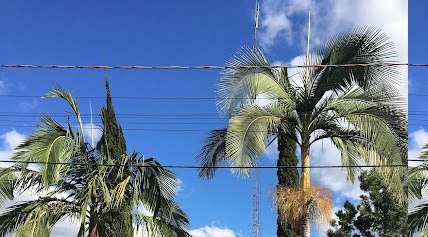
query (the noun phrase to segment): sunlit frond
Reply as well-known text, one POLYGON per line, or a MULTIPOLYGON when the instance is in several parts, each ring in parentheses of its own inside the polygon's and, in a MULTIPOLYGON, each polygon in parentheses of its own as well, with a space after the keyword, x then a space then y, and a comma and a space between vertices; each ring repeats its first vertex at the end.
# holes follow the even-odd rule
POLYGON ((50 231, 51 227, 64 217, 74 217, 79 211, 79 207, 75 203, 60 199, 48 197, 42 197, 36 200, 19 203, 0 211, 0 237, 18 230, 18 233, 25 234, 31 231, 33 237, 42 236, 47 236, 38 234, 45 233, 50 231), (30 231, 30 225, 32 227, 30 231))
MULTIPOLYGON (((344 64, 367 63, 382 63, 396 60, 397 55, 393 44, 386 35, 379 30, 371 28, 360 28, 350 32, 343 33, 332 39, 315 54, 321 56, 314 63, 327 65, 328 64, 344 64)), ((395 67, 381 65, 370 67, 337 67, 319 68, 313 71, 311 76, 313 85, 313 95, 315 100, 319 100, 327 91, 335 91, 344 86, 354 83, 358 84, 361 88, 365 89, 377 84, 382 84, 392 89, 397 85, 399 77, 399 70, 395 67)))
POLYGON ((424 189, 425 191, 428 186, 428 164, 424 163, 415 167, 409 168, 408 177, 408 188, 409 196, 413 199, 421 199, 423 195, 424 189))
POLYGON ((174 205, 167 213, 162 213, 165 215, 151 216, 145 215, 141 213, 134 215, 134 218, 137 224, 137 228, 136 229, 137 233, 142 233, 144 237, 145 235, 156 237, 192 237, 189 233, 188 219, 184 212, 174 205))
POLYGON ((414 207, 409 210, 408 220, 409 228, 409 235, 412 235, 419 231, 421 231, 428 227, 428 203, 426 202, 425 202, 421 204, 414 207))
POLYGON ((66 162, 71 158, 75 151, 75 148, 79 145, 79 141, 74 140, 69 130, 64 128, 54 120, 48 117, 44 117, 38 129, 31 134, 26 140, 16 148, 16 152, 11 159, 27 161, 33 161, 45 163, 41 165, 41 171, 43 179, 46 185, 52 184, 58 180, 61 173, 67 168, 63 165, 49 164, 50 163, 66 162))
MULTIPOLYGON (((289 112, 286 108, 275 105, 267 107, 262 107, 255 105, 253 106, 248 106, 243 108, 238 115, 234 116, 230 119, 226 137, 226 157, 232 161, 232 166, 249 166, 251 167, 255 165, 255 160, 265 151, 267 139, 272 132, 281 124, 281 120, 288 116, 289 112)), ((236 172, 247 175, 249 171, 248 169, 236 169, 236 172)))
POLYGON ((263 94, 267 97, 277 99, 282 98, 286 99, 290 98, 290 94, 287 90, 289 84, 286 70, 280 70, 269 68, 269 64, 266 58, 260 49, 256 48, 243 48, 229 60, 226 64, 227 69, 223 70, 223 77, 219 80, 218 89, 218 95, 217 106, 220 111, 232 114, 243 105, 254 101, 258 95, 263 94), (245 68, 245 66, 255 66, 258 68, 245 68))
POLYGON ((78 107, 78 105, 75 98, 71 95, 71 93, 66 91, 59 87, 56 87, 46 93, 45 98, 60 98, 65 100, 69 105, 72 109, 75 114, 78 123, 80 128, 81 139, 84 140, 84 136, 83 125, 80 111, 78 107))

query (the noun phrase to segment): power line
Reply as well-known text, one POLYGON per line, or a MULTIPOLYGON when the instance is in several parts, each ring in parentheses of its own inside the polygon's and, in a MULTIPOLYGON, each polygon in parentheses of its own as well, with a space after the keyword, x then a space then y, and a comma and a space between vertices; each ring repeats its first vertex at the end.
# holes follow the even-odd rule
MULTIPOLYGON (((113 99, 118 99, 139 100, 215 100, 219 98, 213 97, 161 97, 157 97, 137 96, 112 96, 113 99)), ((18 95, 6 94, 2 94, 0 97, 21 98, 26 98, 43 99, 43 96, 37 95, 18 95)), ((105 96, 75 96, 76 98, 81 99, 97 99, 106 100, 105 96)), ((239 98, 236 97, 231 99, 249 99, 247 98, 239 98)), ((258 98, 261 99, 271 99, 269 98, 258 98)))
MULTIPOLYGON (((222 115, 218 113, 183 113, 179 114, 171 113, 118 113, 115 115, 122 116, 130 116, 153 117, 187 117, 191 118, 196 117, 196 118, 203 117, 213 118, 228 119, 229 117, 225 115, 222 115)), ((15 117, 24 116, 43 116, 47 115, 52 116, 74 116, 74 112, 69 111, 65 112, 29 112, 7 111, 0 111, 0 116, 17 116, 15 117)), ((412 114, 418 115, 418 113, 428 113, 428 110, 411 110, 407 112, 409 115, 412 114)), ((90 116, 90 113, 80 113, 81 116, 84 117, 90 116)), ((233 116, 240 115, 238 113, 230 115, 233 116)))
MULTIPOLYGON (((132 122, 121 122, 121 125, 137 124, 146 125, 223 125, 222 121, 215 122, 202 122, 196 121, 190 122, 172 121, 174 122, 164 121, 159 122, 143 121, 138 121, 132 122)), ((39 120, 10 120, 0 119, 0 122, 7 122, 12 123, 14 124, 9 124, 13 127, 15 123, 37 123, 41 121, 39 120)), ((97 125, 97 123, 102 123, 101 119, 99 119, 93 121, 94 125, 97 125)), ((57 121, 56 119, 57 122, 62 123, 68 123, 68 121, 57 121)), ((75 122, 71 122, 72 125, 77 125, 79 124, 75 122)))
MULTIPOLYGON (((122 128, 122 130, 127 131, 144 131, 163 132, 208 132, 212 130, 210 129, 171 129, 151 128, 122 128)), ((0 127, 7 127, 26 128, 37 128, 40 126, 32 125, 14 125, 0 124, 0 127)), ((249 131, 252 132, 267 132, 267 130, 265 131, 258 130, 256 131, 249 131)), ((80 127, 72 127, 76 129, 80 127)), ((95 130, 97 130, 96 127, 95 130)))
MULTIPOLYGON (((388 165, 324 165, 302 166, 254 166, 256 167, 250 166, 203 166, 181 165, 160 165, 160 167, 168 168, 187 169, 217 168, 220 169, 270 169, 293 168, 338 168, 371 168, 394 167, 408 167, 408 164, 390 164, 388 165)), ((89 163, 77 162, 50 162, 32 161, 10 160, 0 160, 0 163, 10 163, 33 164, 58 165, 90 165, 89 163)), ((129 165, 115 164, 101 164, 97 163, 97 165, 104 166, 114 167, 119 166, 121 167, 129 165)), ((128 166, 141 167, 145 167, 149 168, 154 166, 151 165, 147 165, 133 164, 128 166)))
POLYGON ((318 68, 335 67, 373 67, 382 66, 393 67, 397 66, 418 67, 428 67, 428 64, 407 63, 393 62, 385 62, 381 63, 362 63, 340 64, 325 64, 297 65, 286 64, 270 65, 263 66, 253 65, 222 66, 214 65, 185 66, 164 65, 160 66, 131 65, 56 65, 34 64, 0 64, 0 68, 31 68, 54 69, 84 69, 107 70, 117 69, 130 70, 136 69, 147 70, 201 70, 212 69, 216 70, 233 69, 252 69, 265 68, 269 69, 280 68, 303 68, 314 67, 318 68))
MULTIPOLYGON (((117 113, 118 117, 152 117, 156 118, 160 117, 167 118, 204 118, 227 119, 227 117, 222 117, 215 113, 200 113, 178 114, 165 114, 133 113, 117 113)), ((47 115, 52 116, 65 117, 74 116, 74 112, 64 113, 59 113, 53 112, 49 113, 27 112, 0 111, 0 117, 32 117, 45 116, 47 115)), ((81 113, 81 117, 89 117, 90 114, 81 113)))

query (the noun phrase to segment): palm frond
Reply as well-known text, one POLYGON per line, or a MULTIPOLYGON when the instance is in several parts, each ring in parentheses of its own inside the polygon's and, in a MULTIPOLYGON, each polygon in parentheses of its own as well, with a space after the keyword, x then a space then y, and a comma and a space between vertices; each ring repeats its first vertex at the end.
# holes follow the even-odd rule
POLYGON ((44 97, 47 98, 60 98, 65 100, 69 105, 72 109, 75 115, 79 125, 80 129, 81 138, 84 142, 84 137, 83 135, 84 133, 82 120, 80 111, 78 107, 78 105, 75 98, 71 95, 71 93, 66 91, 59 87, 55 87, 47 93, 44 97))
POLYGON ((216 130, 212 130, 209 134, 207 139, 199 154, 196 156, 199 161, 202 168, 199 168, 198 174, 200 178, 212 179, 214 176, 216 171, 215 166, 226 160, 225 151, 226 137, 227 133, 227 129, 220 129, 216 130))
MULTIPOLYGON (((393 44, 386 35, 379 30, 372 28, 360 28, 353 31, 341 34, 335 37, 316 53, 321 57, 315 62, 323 65, 332 64, 378 63, 390 62, 396 59, 396 52, 393 44)), ((399 70, 395 67, 380 65, 371 67, 339 67, 319 68, 313 71, 311 78, 313 78, 312 92, 315 100, 319 99, 328 91, 335 91, 344 86, 354 83, 358 84, 361 88, 365 89, 377 84, 381 84, 391 89, 398 83, 399 75, 399 70)))
MULTIPOLYGON (((284 126, 280 121, 291 112, 286 110, 286 108, 275 105, 264 107, 254 105, 244 107, 238 115, 234 116, 230 119, 226 137, 226 157, 231 160, 232 166, 247 166, 251 167, 255 165, 255 161, 265 150, 267 141, 269 137, 278 125, 284 126)), ((244 175, 248 175, 249 169, 236 169, 237 172, 244 175)))
POLYGON ((428 165, 425 163, 415 167, 409 168, 408 177, 408 191, 411 198, 416 199, 421 199, 423 195, 423 191, 428 187, 428 176, 427 178, 428 165))
POLYGON ((232 114, 242 105, 254 102, 257 96, 262 94, 269 98, 283 98, 285 99, 290 97, 286 90, 287 87, 285 86, 288 81, 286 70, 279 71, 275 69, 268 68, 269 64, 267 60, 260 49, 256 48, 243 48, 229 60, 226 64, 227 69, 222 72, 223 76, 219 81, 218 88, 218 95, 217 106, 220 111, 232 114), (255 66, 258 68, 245 68, 245 66, 255 66))
POLYGON ((409 237, 417 232, 421 231, 428 227, 428 203, 426 202, 425 202, 409 210, 408 220, 409 228, 409 237))
POLYGON ((13 174, 5 172, 5 168, 0 168, 0 206, 2 202, 6 200, 12 200, 14 197, 14 190, 16 179, 16 178, 13 174))
POLYGON ((0 236, 4 236, 17 230, 22 227, 20 231, 22 233, 27 233, 29 226, 36 228, 36 232, 44 232, 49 229, 61 219, 67 216, 72 216, 79 212, 78 206, 74 203, 65 200, 48 197, 42 197, 36 200, 19 203, 0 211, 0 236))
POLYGON ((73 139, 69 130, 64 128, 54 120, 48 117, 44 117, 38 129, 31 134, 25 141, 16 148, 16 152, 11 158, 16 160, 31 161, 46 163, 41 165, 41 171, 44 182, 48 185, 58 180, 60 173, 63 172, 66 167, 63 165, 50 164, 48 163, 66 162, 71 158, 75 151, 75 148, 80 145, 78 139, 77 141, 73 139))

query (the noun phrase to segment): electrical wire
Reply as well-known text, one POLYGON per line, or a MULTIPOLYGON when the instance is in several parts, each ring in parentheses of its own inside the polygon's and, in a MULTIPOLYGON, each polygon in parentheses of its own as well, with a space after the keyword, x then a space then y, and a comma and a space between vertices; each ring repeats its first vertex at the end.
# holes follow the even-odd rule
POLYGON ((0 68, 31 68, 54 69, 95 69, 100 70, 123 69, 129 70, 130 69, 157 70, 201 70, 212 69, 216 70, 233 69, 254 69, 265 68, 269 69, 280 68, 309 68, 313 67, 317 68, 338 67, 372 67, 381 66, 394 67, 398 66, 417 67, 428 67, 428 64, 409 63, 395 62, 385 62, 381 63, 363 63, 341 64, 322 64, 300 65, 283 64, 262 66, 250 65, 225 66, 211 65, 187 66, 176 66, 172 65, 162 66, 129 65, 53 65, 31 64, 0 64, 0 68))
MULTIPOLYGON (((241 166, 204 166, 182 165, 158 165, 165 168, 188 169, 198 169, 207 168, 230 169, 230 168, 237 169, 270 169, 293 168, 315 168, 313 169, 320 168, 351 168, 355 167, 366 168, 396 167, 409 167, 405 164, 390 164, 388 165, 323 165, 301 166, 241 166)), ((10 160, 0 160, 0 163, 10 163, 33 164, 58 165, 90 165, 89 163, 77 162, 48 162, 32 161, 10 160)), ((145 167, 149 168, 154 166, 151 165, 133 164, 132 165, 112 164, 101 164, 97 163, 97 165, 104 166, 114 167, 118 166, 121 167, 128 166, 141 167, 145 167)))

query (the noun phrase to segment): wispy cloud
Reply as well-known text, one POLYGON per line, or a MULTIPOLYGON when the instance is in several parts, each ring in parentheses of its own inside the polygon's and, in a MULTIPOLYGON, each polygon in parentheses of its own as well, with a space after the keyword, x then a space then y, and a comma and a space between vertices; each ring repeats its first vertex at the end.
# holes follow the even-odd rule
MULTIPOLYGON (((0 136, 1 145, 0 146, 0 159, 5 160, 9 160, 12 155, 14 151, 15 148, 25 139, 25 135, 20 133, 15 130, 11 130, 11 131, 5 133, 1 135, 0 136)), ((0 167, 3 167, 10 166, 10 164, 0 164, 0 167)))
MULTIPOLYGON (((330 169, 314 169, 312 172, 312 180, 320 185, 329 189, 335 193, 345 198, 349 198, 354 200, 358 200, 362 192, 359 187, 359 183, 358 180, 354 183, 349 182, 347 179, 347 175, 344 169, 338 168, 332 168, 330 169)), ((330 141, 317 141, 311 146, 312 165, 341 165, 340 152, 334 146, 330 141)))
MULTIPOLYGON (((343 0, 339 1, 335 0, 264 0, 261 6, 262 15, 259 39, 262 46, 267 49, 285 43, 294 47, 300 47, 303 53, 305 46, 305 38, 307 30, 307 25, 306 18, 310 10, 312 16, 311 39, 313 47, 323 43, 329 38, 340 32, 346 31, 356 27, 366 27, 364 26, 376 27, 389 36, 396 46, 400 61, 408 62, 408 5, 407 1, 397 0, 361 0, 357 1, 351 0, 343 0)), ((402 68, 403 79, 400 88, 404 95, 407 95, 407 68, 402 68)))
POLYGON ((94 139, 94 145, 99 141, 102 135, 102 130, 100 126, 93 123, 85 123, 84 125, 83 123, 84 135, 87 142, 91 143, 91 138, 93 135, 94 139))
MULTIPOLYGON (((409 159, 417 159, 421 152, 423 147, 427 144, 428 144, 428 132, 424 129, 419 129, 409 134, 409 148, 408 155, 409 159)), ((414 166, 418 164, 418 162, 409 162, 409 166, 414 166)))
POLYGON ((200 228, 192 230, 190 232, 193 237, 237 237, 237 234, 232 230, 228 228, 223 227, 209 226, 205 226, 200 228))
POLYGON ((2 80, 0 80, 0 95, 7 93, 6 92, 6 83, 2 80))

